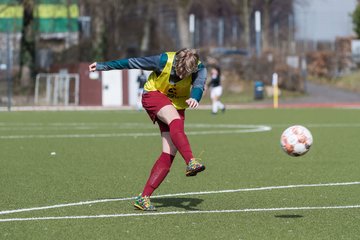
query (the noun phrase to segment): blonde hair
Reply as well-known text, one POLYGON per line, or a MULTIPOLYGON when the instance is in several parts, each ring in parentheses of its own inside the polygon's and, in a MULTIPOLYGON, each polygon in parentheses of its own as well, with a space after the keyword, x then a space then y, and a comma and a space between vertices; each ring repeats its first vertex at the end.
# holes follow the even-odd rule
POLYGON ((177 75, 182 79, 187 76, 197 71, 198 67, 199 55, 195 49, 191 49, 185 48, 176 52, 175 59, 175 70, 177 75))

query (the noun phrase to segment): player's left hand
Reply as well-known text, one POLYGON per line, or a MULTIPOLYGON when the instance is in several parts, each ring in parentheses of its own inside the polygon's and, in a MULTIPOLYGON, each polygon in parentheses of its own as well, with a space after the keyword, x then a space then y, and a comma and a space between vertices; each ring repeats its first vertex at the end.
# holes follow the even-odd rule
POLYGON ((196 99, 190 98, 186 100, 186 102, 190 108, 197 108, 199 105, 198 101, 196 99))
POLYGON ((89 65, 89 71, 92 72, 96 71, 96 67, 97 63, 95 62, 89 65))

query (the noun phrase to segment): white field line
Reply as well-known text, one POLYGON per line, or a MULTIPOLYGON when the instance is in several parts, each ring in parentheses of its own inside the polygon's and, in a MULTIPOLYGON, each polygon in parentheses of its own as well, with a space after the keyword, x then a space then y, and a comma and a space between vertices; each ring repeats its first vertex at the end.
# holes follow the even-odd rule
POLYGON ((64 126, 68 127, 89 126, 96 126, 94 127, 102 126, 106 126, 104 127, 111 126, 126 126, 130 127, 145 126, 150 126, 151 124, 142 123, 128 122, 52 122, 48 123, 34 122, 0 122, 0 127, 7 127, 11 126, 22 127, 53 127, 64 126))
POLYGON ((200 214, 223 213, 239 213, 260 212, 283 211, 288 211, 311 210, 318 210, 341 209, 349 209, 360 208, 360 205, 348 205, 346 206, 329 206, 307 207, 294 207, 272 208, 243 209, 221 210, 214 210, 192 211, 182 211, 160 212, 138 213, 120 214, 98 215, 89 215, 69 216, 53 217, 55 216, 45 217, 21 218, 16 218, 0 219, 0 222, 30 221, 51 220, 78 219, 86 219, 105 218, 128 217, 152 216, 167 215, 175 215, 196 214, 200 214))
MULTIPOLYGON (((120 133, 86 134, 66 134, 44 135, 4 135, 0 136, 0 139, 31 139, 35 138, 39 139, 62 138, 98 138, 121 137, 146 137, 159 136, 159 132, 155 132, 149 133, 140 132, 138 133, 120 133)), ((257 125, 224 125, 220 126, 212 125, 208 125, 202 124, 204 125, 193 125, 198 128, 203 128, 207 127, 209 128, 213 127, 231 129, 229 130, 220 130, 198 131, 186 131, 187 135, 198 135, 221 134, 235 134, 242 133, 259 132, 270 131, 271 127, 267 126, 257 125)))
MULTIPOLYGON (((136 129, 143 128, 155 128, 152 124, 145 123, 123 122, 67 122, 68 123, 61 122, 41 123, 37 122, 35 123, 21 122, 17 123, 11 122, 0 122, 0 129, 5 130, 8 128, 14 127, 15 129, 24 128, 31 130, 32 128, 39 129, 43 128, 45 129, 49 128, 66 127, 67 129, 72 128, 77 128, 82 129, 82 127, 89 128, 87 127, 94 128, 113 128, 111 127, 120 128, 126 128, 124 129, 132 128, 136 129)), ((187 123, 186 126, 189 127, 203 127, 238 128, 242 128, 252 126, 267 125, 275 127, 285 127, 290 125, 293 123, 282 123, 278 124, 270 123, 258 123, 257 125, 251 124, 205 124, 187 123)), ((301 123, 301 125, 312 127, 360 127, 360 123, 301 123)))
MULTIPOLYGON (((141 123, 53 123, 49 124, 35 123, 6 123, 0 122, 0 131, 18 130, 29 131, 55 130, 59 131, 64 129, 69 130, 89 130, 130 129, 154 129, 153 126, 141 123)), ((187 128, 209 128, 217 130, 197 131, 187 131, 187 135, 200 135, 223 134, 234 134, 269 131, 273 128, 281 127, 283 128, 288 126, 291 124, 270 124, 256 125, 234 124, 186 124, 187 128)), ((31 139, 35 138, 40 139, 53 138, 100 138, 123 137, 149 137, 158 136, 158 132, 151 132, 149 133, 140 132, 136 133, 109 133, 87 134, 51 134, 47 135, 43 134, 23 135, 1 135, 0 139, 31 139)), ((327 124, 318 124, 311 123, 307 124, 301 124, 309 128, 331 128, 338 127, 355 128, 360 127, 360 123, 349 123, 327 124)))
POLYGON ((29 131, 55 130, 81 130, 104 129, 153 129, 155 128, 152 124, 138 123, 103 123, 99 122, 87 123, 46 123, 48 124, 42 123, 0 123, 0 131, 20 130, 29 131))
MULTIPOLYGON (((209 191, 178 193, 173 194, 155 195, 151 197, 153 198, 174 197, 178 196, 201 195, 213 194, 230 193, 240 192, 259 191, 271 190, 282 189, 301 188, 312 187, 325 187, 338 186, 359 185, 360 182, 344 182, 342 183, 331 183, 309 184, 290 185, 284 186, 274 186, 251 188, 246 188, 227 190, 209 191)), ((126 201, 135 199, 135 197, 128 197, 126 198, 103 199, 97 200, 92 200, 73 203, 69 203, 53 205, 49 206, 38 207, 18 209, 10 210, 6 210, 0 211, 0 215, 3 215, 15 213, 35 211, 42 210, 58 208, 86 205, 109 202, 122 201, 126 201)))
MULTIPOLYGON (((16 123, 0 122, 0 130, 17 129, 21 129, 23 128, 29 130, 35 129, 36 130, 47 129, 51 128, 52 129, 62 128, 71 129, 83 129, 92 128, 96 129, 101 128, 125 128, 123 129, 156 128, 151 124, 144 123, 122 122, 108 122, 110 123, 102 122, 70 122, 66 123, 62 122, 42 123, 23 123, 25 122, 16 123)), ((185 127, 191 127, 206 128, 210 127, 225 128, 240 128, 255 127, 261 125, 276 127, 285 127, 291 125, 291 123, 283 123, 279 124, 267 123, 260 123, 256 125, 244 124, 205 124, 187 123, 185 127)), ((318 128, 325 127, 360 127, 360 123, 301 123, 301 125, 318 128)))
MULTIPOLYGON (((325 123, 303 123, 299 125, 302 125, 311 128, 356 128, 360 127, 360 123, 329 123, 331 124, 325 123)), ((271 125, 271 127, 284 127, 292 125, 290 124, 268 124, 266 125, 271 125)))
POLYGON ((159 136, 159 133, 121 133, 115 134, 117 133, 111 134, 107 134, 103 133, 105 134, 68 134, 48 135, 16 135, 0 136, 0 139, 35 139, 33 138, 40 139, 63 138, 101 138, 120 137, 144 137, 155 136, 159 136))
MULTIPOLYGON (((21 129, 23 128, 28 130, 37 129, 35 130, 44 129, 50 129, 48 128, 54 129, 61 128, 72 129, 95 128, 93 129, 104 128, 115 128, 134 129, 145 128, 158 129, 153 124, 139 123, 104 123, 100 122, 86 123, 46 123, 48 124, 42 123, 4 123, 0 122, 0 130, 7 130, 8 128, 13 129, 21 129)), ((259 126, 265 124, 256 124, 258 125, 250 124, 204 124, 188 123, 185 127, 208 128, 214 128, 212 127, 221 128, 255 128, 259 126)))

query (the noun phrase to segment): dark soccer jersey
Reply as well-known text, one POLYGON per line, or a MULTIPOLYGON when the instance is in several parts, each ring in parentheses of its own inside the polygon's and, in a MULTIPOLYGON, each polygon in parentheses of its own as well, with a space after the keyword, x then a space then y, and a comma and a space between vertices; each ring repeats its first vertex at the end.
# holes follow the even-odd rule
POLYGON ((139 88, 142 89, 143 89, 145 84, 147 80, 147 78, 145 74, 142 74, 138 76, 137 81, 139 85, 139 88))
POLYGON ((220 86, 220 76, 218 75, 215 77, 211 77, 211 79, 208 85, 211 87, 215 87, 220 86))

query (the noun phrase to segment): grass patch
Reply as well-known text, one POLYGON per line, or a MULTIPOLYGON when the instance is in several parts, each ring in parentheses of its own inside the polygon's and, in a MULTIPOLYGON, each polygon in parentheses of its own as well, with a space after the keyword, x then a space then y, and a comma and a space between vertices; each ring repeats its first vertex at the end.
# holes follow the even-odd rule
POLYGON ((0 139, 2 152, 0 160, 0 184, 1 188, 0 209, 0 239, 145 239, 204 239, 357 239, 360 234, 358 225, 360 208, 320 209, 322 207, 359 206, 360 184, 349 185, 301 187, 266 190, 215 193, 224 190, 307 184, 359 182, 359 159, 360 111, 356 109, 246 109, 241 110, 229 110, 224 114, 210 117, 207 110, 186 111, 186 128, 195 156, 203 152, 201 158, 208 169, 194 178, 185 178, 185 165, 180 155, 175 158, 171 171, 154 195, 189 193, 181 196, 172 195, 153 199, 154 204, 163 215, 132 215, 143 213, 133 209, 131 200, 116 200, 136 196, 143 188, 153 163, 161 151, 161 141, 158 135, 159 129, 150 122, 144 111, 17 112, 3 112, 0 123, 0 139), (309 153, 300 158, 288 157, 279 146, 280 134, 286 127, 299 123, 309 128, 314 138, 314 143, 309 153), (2 211, 60 205, 65 204, 61 207, 38 210, 30 210, 6 214, 2 211), (254 129, 254 125, 265 125, 272 128, 268 131, 252 132, 241 130, 254 129), (87 201, 96 201, 75 206, 65 206, 69 203, 79 203, 87 201), (321 207, 316 209, 295 209, 304 207, 321 207), (239 212, 232 212, 228 210, 242 210, 239 212), (206 191, 214 193, 198 194, 206 191))
POLYGON ((329 85, 339 88, 347 90, 354 92, 360 93, 360 70, 348 74, 337 78, 330 79, 311 76, 309 78, 310 81, 317 83, 329 85))

